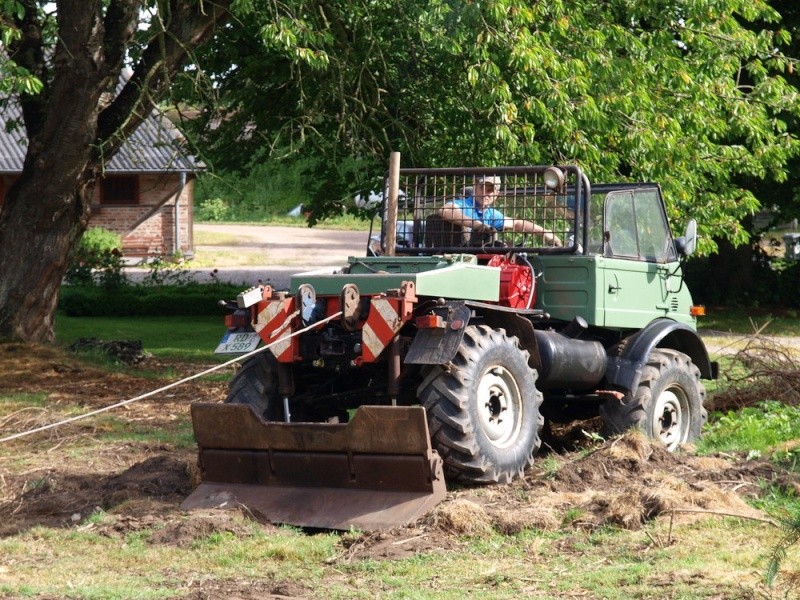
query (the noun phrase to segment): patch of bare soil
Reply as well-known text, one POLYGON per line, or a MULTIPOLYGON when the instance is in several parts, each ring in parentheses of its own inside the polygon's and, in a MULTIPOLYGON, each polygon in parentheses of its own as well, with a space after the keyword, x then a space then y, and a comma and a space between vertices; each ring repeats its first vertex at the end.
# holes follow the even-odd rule
MULTIPOLYGON (((370 558, 382 560, 459 548, 463 535, 513 534, 528 528, 551 530, 562 528, 592 529, 606 525, 635 529, 656 518, 685 519, 707 518, 709 514, 731 514, 749 518, 765 517, 744 503, 746 497, 757 497, 764 481, 800 492, 799 479, 764 460, 750 461, 734 456, 700 457, 688 450, 671 454, 635 433, 601 443, 594 441, 598 423, 582 422, 572 427, 548 432, 545 449, 551 460, 539 460, 524 478, 510 485, 456 489, 430 514, 412 526, 365 534, 342 533, 342 551, 333 562, 370 558)), ((114 537, 137 531, 151 531, 148 543, 185 547, 212 534, 226 532, 239 536, 251 535, 254 527, 273 527, 252 522, 237 512, 180 512, 179 505, 196 483, 195 451, 146 441, 113 442, 113 437, 96 435, 99 426, 90 419, 45 434, 11 442, 12 453, 0 448, 0 535, 9 536, 37 525, 93 528, 101 534, 114 537), (109 514, 96 525, 84 519, 99 508, 109 514)), ((48 395, 43 418, 52 418, 46 407, 64 404, 96 408, 154 389, 164 382, 129 374, 110 374, 89 366, 54 348, 0 344, 0 393, 40 392, 48 395)), ((165 395, 152 397, 115 412, 115 418, 154 430, 186 426, 190 401, 222 399, 225 383, 192 382, 165 395)), ((194 581, 187 597, 196 599, 237 598, 300 598, 309 591, 292 582, 194 581)), ((148 358, 138 368, 188 373, 197 367, 155 363, 148 358)), ((26 429, 27 423, 6 416, 0 423, 3 434, 26 429)))
MULTIPOLYGON (((192 474, 196 469, 195 451, 155 442, 114 441, 114 436, 99 437, 114 427, 100 419, 90 418, 7 443, 7 448, 24 458, 24 469, 10 467, 18 456, 0 455, 0 535, 9 535, 39 524, 51 526, 71 526, 98 510, 119 511, 136 527, 135 521, 179 515, 178 505, 192 489, 192 474)), ((145 376, 147 372, 169 371, 177 378, 201 368, 147 359, 138 365, 143 375, 111 373, 89 365, 55 347, 3 343, 0 347, 0 394, 22 393, 46 395, 44 407, 18 411, 0 418, 0 437, 58 421, 64 416, 63 407, 77 405, 88 411, 141 395, 165 384, 164 380, 145 376)), ((134 429, 152 431, 175 431, 186 426, 189 419, 188 406, 193 401, 218 401, 224 394, 224 383, 190 382, 166 393, 108 412, 134 429)))
POLYGON ((260 581, 249 578, 245 580, 207 581, 200 581, 189 586, 190 591, 188 595, 183 595, 180 597, 190 600, 299 600, 310 597, 310 589, 296 582, 266 580, 260 581))

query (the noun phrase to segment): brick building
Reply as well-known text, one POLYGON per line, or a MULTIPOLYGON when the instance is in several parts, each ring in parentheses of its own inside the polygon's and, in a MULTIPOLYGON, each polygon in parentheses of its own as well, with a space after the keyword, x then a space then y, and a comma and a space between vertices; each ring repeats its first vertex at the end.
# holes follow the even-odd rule
MULTIPOLYGON (((90 227, 101 227, 119 234, 122 238, 124 255, 129 258, 135 257, 183 255, 190 258, 194 251, 192 231, 193 219, 193 188, 196 173, 204 167, 183 150, 183 138, 171 122, 160 113, 155 112, 142 123, 105 168, 105 176, 97 182, 91 204, 90 227)), ((0 208, 10 186, 21 173, 27 145, 19 109, 11 102, 0 108, 0 208)))

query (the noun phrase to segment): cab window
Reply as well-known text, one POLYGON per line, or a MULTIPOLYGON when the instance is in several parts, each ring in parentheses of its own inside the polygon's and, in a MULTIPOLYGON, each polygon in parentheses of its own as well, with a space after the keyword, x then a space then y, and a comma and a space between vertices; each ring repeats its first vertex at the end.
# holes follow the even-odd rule
POLYGON ((659 194, 656 188, 611 192, 606 196, 605 207, 605 218, 606 228, 605 237, 607 241, 606 255, 652 262, 666 262, 675 259, 675 253, 659 194))

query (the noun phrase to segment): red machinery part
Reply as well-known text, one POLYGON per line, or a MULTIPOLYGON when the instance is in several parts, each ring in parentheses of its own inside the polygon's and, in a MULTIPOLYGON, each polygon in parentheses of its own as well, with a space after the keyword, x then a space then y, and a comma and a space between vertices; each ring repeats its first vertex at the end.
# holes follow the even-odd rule
POLYGON ((501 305, 516 309, 527 309, 532 307, 535 303, 536 298, 535 279, 531 266, 523 262, 517 262, 516 256, 493 255, 487 264, 493 267, 501 267, 499 302, 501 305))

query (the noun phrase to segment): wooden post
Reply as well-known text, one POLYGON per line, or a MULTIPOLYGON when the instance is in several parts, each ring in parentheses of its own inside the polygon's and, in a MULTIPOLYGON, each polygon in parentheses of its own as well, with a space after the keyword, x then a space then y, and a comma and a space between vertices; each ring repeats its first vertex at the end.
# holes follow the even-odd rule
POLYGON ((395 256, 396 239, 399 186, 400 152, 390 152, 389 166, 387 207, 386 212, 386 220, 384 228, 384 237, 385 255, 390 256, 395 256))

